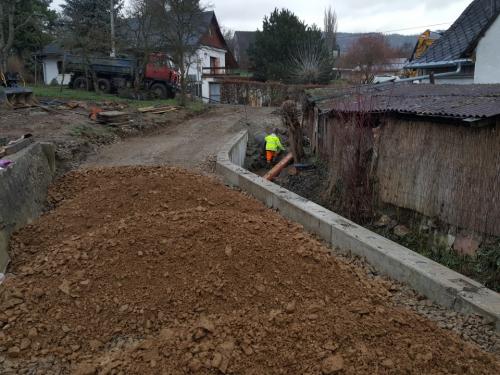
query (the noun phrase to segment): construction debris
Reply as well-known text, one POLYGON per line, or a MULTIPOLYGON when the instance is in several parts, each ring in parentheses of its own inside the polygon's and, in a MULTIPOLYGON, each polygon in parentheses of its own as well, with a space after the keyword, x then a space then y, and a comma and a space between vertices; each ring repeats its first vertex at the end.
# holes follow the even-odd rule
POLYGON ((121 125, 129 122, 129 116, 126 112, 114 111, 103 111, 97 113, 96 118, 99 123, 109 125, 121 125))
POLYGON ((162 106, 158 107, 154 106, 150 106, 150 107, 137 108, 140 113, 162 114, 179 110, 179 107, 173 106, 162 106))
POLYGON ((10 142, 5 146, 0 149, 0 157, 1 157, 14 154, 28 146, 35 141, 32 135, 33 134, 27 134, 22 137, 16 140, 10 142))
POLYGON ((0 290, 0 373, 131 374, 354 374, 396 373, 415 374, 500 374, 499 358, 481 351, 415 313, 393 306, 390 295, 393 285, 380 279, 371 279, 356 266, 332 257, 329 250, 298 226, 289 222, 259 203, 208 178, 175 169, 153 167, 149 168, 120 168, 80 171, 65 176, 51 192, 51 201, 57 209, 14 235, 12 243, 12 268, 0 290))

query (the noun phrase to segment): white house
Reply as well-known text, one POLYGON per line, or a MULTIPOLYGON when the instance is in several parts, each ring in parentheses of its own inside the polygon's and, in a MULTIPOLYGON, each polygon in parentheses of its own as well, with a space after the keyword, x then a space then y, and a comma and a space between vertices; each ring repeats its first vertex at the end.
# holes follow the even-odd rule
POLYGON ((471 84, 469 83, 484 84, 500 83, 500 0, 474 0, 448 30, 443 34, 441 38, 435 41, 423 55, 410 62, 405 68, 418 71, 417 75, 435 74, 435 83, 471 84))
POLYGON ((196 88, 195 94, 200 97, 206 102, 212 102, 216 103, 220 102, 220 84, 218 81, 229 72, 229 69, 236 68, 237 64, 225 41, 216 17, 213 11, 204 12, 202 19, 201 32, 197 43, 199 47, 195 55, 191 60, 188 69, 188 76, 190 80, 196 88))
MULTIPOLYGON (((63 77, 63 69, 64 51, 59 47, 57 43, 51 43, 42 49, 42 51, 38 54, 37 59, 41 62, 43 70, 43 76, 44 82, 47 86, 57 81, 57 84, 61 84, 63 77)), ((65 74, 64 77, 64 84, 68 84, 71 78, 71 74, 65 74)))

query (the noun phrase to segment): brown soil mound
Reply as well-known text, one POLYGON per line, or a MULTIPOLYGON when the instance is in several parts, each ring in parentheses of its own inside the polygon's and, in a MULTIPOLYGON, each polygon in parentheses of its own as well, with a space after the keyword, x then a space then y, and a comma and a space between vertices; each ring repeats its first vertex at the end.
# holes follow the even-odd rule
POLYGON ((58 207, 36 223, 18 232, 13 243, 13 273, 0 288, 0 373, 150 374, 221 373, 244 374, 366 374, 390 373, 435 374, 500 374, 498 359, 473 347, 414 313, 391 307, 385 282, 368 280, 362 271, 330 256, 327 249, 301 229, 255 201, 212 180, 175 169, 159 168, 122 168, 72 173, 60 181, 51 194, 58 207))

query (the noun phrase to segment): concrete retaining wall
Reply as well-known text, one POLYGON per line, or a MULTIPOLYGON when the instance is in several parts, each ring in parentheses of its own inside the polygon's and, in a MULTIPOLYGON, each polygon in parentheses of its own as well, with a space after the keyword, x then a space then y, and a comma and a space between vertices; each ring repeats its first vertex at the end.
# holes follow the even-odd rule
POLYGON ((47 143, 36 143, 8 157, 15 164, 4 170, 0 170, 0 272, 4 272, 9 262, 8 249, 10 235, 17 229, 29 223, 40 215, 46 200, 48 188, 55 174, 55 147, 47 143))
POLYGON ((486 288, 479 283, 372 232, 330 211, 250 172, 242 167, 248 139, 248 132, 242 132, 223 148, 217 157, 217 173, 222 176, 228 185, 240 187, 271 208, 276 209, 285 217, 303 225, 305 229, 318 235, 334 247, 346 252, 363 257, 380 272, 394 279, 407 284, 436 303, 466 314, 473 313, 480 314, 496 324, 496 328, 500 332, 500 295, 486 288))

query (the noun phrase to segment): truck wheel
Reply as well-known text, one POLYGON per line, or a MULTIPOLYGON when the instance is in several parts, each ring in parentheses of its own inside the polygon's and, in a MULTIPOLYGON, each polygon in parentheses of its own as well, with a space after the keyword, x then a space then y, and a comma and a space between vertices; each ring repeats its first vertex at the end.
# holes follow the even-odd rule
POLYGON ((88 91, 90 86, 90 83, 88 79, 84 77, 78 77, 74 80, 73 84, 73 88, 77 90, 84 90, 88 91))
POLYGON ((151 92, 153 93, 155 97, 162 99, 166 99, 167 97, 167 88, 164 84, 160 83, 154 83, 150 88, 151 92))
POLYGON ((99 78, 97 81, 98 90, 103 93, 110 93, 111 91, 111 81, 105 78, 99 78))

